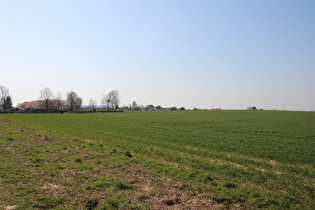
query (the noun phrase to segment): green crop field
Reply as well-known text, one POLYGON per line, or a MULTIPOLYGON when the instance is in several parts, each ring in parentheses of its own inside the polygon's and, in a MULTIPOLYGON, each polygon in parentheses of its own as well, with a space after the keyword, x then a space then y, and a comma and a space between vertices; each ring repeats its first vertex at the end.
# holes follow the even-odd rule
MULTIPOLYGON (((229 207, 240 208, 315 209, 315 112, 261 111, 177 111, 143 112, 131 111, 122 113, 66 114, 24 114, 0 115, 0 119, 5 124, 0 137, 0 152, 8 155, 1 155, 1 161, 7 161, 14 156, 13 149, 9 155, 8 148, 24 151, 23 155, 30 163, 28 173, 32 173, 44 165, 54 165, 50 158, 69 158, 63 162, 57 161, 60 167, 44 169, 58 171, 64 171, 68 167, 80 174, 80 170, 88 172, 87 168, 94 169, 95 165, 101 165, 98 170, 110 172, 111 178, 106 178, 109 188, 100 188, 93 201, 89 201, 93 208, 137 208, 156 209, 164 202, 150 203, 150 198, 159 195, 181 182, 180 192, 195 192, 195 199, 206 203, 205 198, 212 202, 212 207, 219 208, 229 207), (168 185, 157 189, 158 193, 151 193, 146 197, 142 194, 134 199, 128 195, 128 190, 141 191, 139 186, 127 181, 124 176, 132 167, 147 171, 146 179, 163 177, 167 180, 174 180, 168 185), (56 144, 50 143, 43 149, 31 150, 41 144, 33 140, 35 134, 22 135, 13 131, 24 128, 38 132, 43 136, 64 141, 57 150, 56 144), (112 172, 109 168, 118 163, 122 165, 128 165, 128 169, 112 172), (19 149, 18 145, 23 145, 23 138, 32 140, 32 144, 19 149), (120 177, 120 182, 127 189, 119 190, 115 176, 120 177), (109 189, 113 192, 101 196, 101 192, 109 189), (73 148, 67 157, 63 151, 73 148), (106 196, 115 201, 108 201, 106 196), (84 152, 89 157, 85 159, 84 152), (46 156, 39 155, 46 152, 46 156)), ((54 200, 47 202, 45 207, 58 208, 76 208, 80 206, 67 200, 66 192, 54 200), (49 207, 48 202, 55 203, 49 207)), ((13 205, 16 198, 26 196, 26 186, 20 188, 16 187, 16 196, 0 195, 0 206, 13 205), (11 202, 6 203, 5 198, 11 202)), ((5 172, 14 169, 3 163, 0 174, 1 191, 14 181, 13 175, 5 172)), ((76 186, 83 197, 98 187, 87 181, 80 181, 86 185, 76 186)), ((179 197, 165 203, 166 207, 177 205, 184 205, 185 199, 179 197)), ((38 207, 38 200, 31 201, 23 207, 38 207)), ((85 180, 93 179, 86 175, 85 180)), ((23 200, 17 205, 22 206, 23 200)), ((89 209, 88 205, 81 207, 89 209)))

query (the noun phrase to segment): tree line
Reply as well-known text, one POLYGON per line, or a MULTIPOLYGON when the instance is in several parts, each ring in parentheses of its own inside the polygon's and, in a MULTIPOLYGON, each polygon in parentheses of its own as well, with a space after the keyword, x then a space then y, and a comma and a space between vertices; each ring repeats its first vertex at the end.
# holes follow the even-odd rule
MULTIPOLYGON (((35 112, 33 111, 40 112, 50 113, 59 112, 77 112, 81 109, 83 101, 76 92, 72 90, 66 93, 66 100, 63 100, 60 92, 54 95, 51 89, 47 87, 43 88, 40 92, 39 96, 39 100, 25 102, 18 104, 17 108, 14 110, 12 106, 12 99, 8 89, 3 86, 0 86, 0 110, 2 109, 3 112, 22 111, 35 112)), ((111 90, 108 94, 104 94, 102 98, 102 102, 103 108, 109 111, 117 111, 119 108, 120 99, 119 98, 119 92, 116 90, 111 90)), ((89 103, 90 108, 95 109, 96 107, 96 100, 90 98, 90 105, 89 103)))

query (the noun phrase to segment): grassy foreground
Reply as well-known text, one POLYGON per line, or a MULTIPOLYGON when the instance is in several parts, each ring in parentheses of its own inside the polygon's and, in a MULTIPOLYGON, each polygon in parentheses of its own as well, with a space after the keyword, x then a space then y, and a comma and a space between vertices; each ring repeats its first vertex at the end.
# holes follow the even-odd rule
POLYGON ((315 112, 240 111, 177 111, 175 112, 135 112, 92 114, 10 115, 1 115, 0 150, 1 154, 0 195, 0 206, 17 206, 22 209, 29 208, 84 208, 88 209, 97 208, 101 209, 120 208, 189 208, 193 207, 206 208, 285 208, 314 209, 315 189, 315 112))

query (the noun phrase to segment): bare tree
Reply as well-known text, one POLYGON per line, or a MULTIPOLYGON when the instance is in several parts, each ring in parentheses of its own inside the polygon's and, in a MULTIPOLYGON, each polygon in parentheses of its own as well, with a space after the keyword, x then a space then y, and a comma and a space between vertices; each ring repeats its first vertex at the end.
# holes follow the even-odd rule
POLYGON ((73 112, 74 108, 79 109, 81 107, 82 103, 82 98, 78 97, 78 96, 75 92, 71 90, 71 91, 67 93, 67 102, 69 107, 69 111, 72 112, 73 112))
POLYGON ((45 106, 45 107, 46 112, 50 112, 49 111, 50 106, 49 108, 51 97, 52 99, 53 94, 50 88, 46 87, 44 89, 40 91, 40 98, 44 100, 45 106))
POLYGON ((103 97, 101 103, 105 109, 106 106, 107 110, 112 110, 112 111, 116 109, 116 111, 119 107, 120 100, 119 97, 119 92, 117 90, 113 90, 111 91, 106 95, 107 94, 103 95, 103 97))
POLYGON ((91 98, 89 101, 89 108, 94 109, 96 109, 96 100, 95 100, 91 98))
POLYGON ((109 102, 108 95, 103 95, 101 102, 101 103, 103 107, 103 108, 107 108, 108 110, 109 106, 109 102))
POLYGON ((117 111, 120 101, 119 96, 119 92, 117 90, 113 90, 111 91, 110 91, 107 97, 108 101, 110 105, 110 107, 112 110, 116 109, 117 111))
POLYGON ((54 99, 55 97, 54 101, 55 109, 59 111, 59 110, 65 106, 65 102, 66 101, 62 100, 62 95, 59 91, 55 96, 54 99))
POLYGON ((5 111, 6 111, 12 108, 12 101, 11 97, 9 93, 9 91, 6 87, 2 86, 0 86, 0 106, 2 106, 4 112, 5 111))
POLYGON ((75 107, 77 110, 77 112, 79 108, 80 109, 82 105, 82 98, 78 97, 77 97, 75 101, 75 107))
POLYGON ((0 86, 0 96, 1 104, 0 105, 2 105, 4 99, 9 96, 9 91, 6 87, 2 86, 0 86))

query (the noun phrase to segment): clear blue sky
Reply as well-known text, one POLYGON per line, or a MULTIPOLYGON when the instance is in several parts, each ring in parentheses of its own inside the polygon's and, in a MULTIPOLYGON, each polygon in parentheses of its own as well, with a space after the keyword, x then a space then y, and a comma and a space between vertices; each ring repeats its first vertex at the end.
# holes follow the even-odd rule
POLYGON ((193 1, 179 0, 84 0, 56 0, 46 1, 38 0, 18 1, 0 0, 0 85, 7 87, 10 91, 14 104, 38 99, 40 91, 45 87, 49 87, 54 93, 60 92, 65 96, 68 91, 73 90, 83 98, 83 104, 88 104, 91 97, 100 104, 102 96, 112 90, 119 90, 121 99, 121 105, 128 105, 135 100, 138 104, 185 107, 236 109, 244 109, 249 106, 266 109, 315 110, 315 0, 215 0, 197 0, 193 1))

